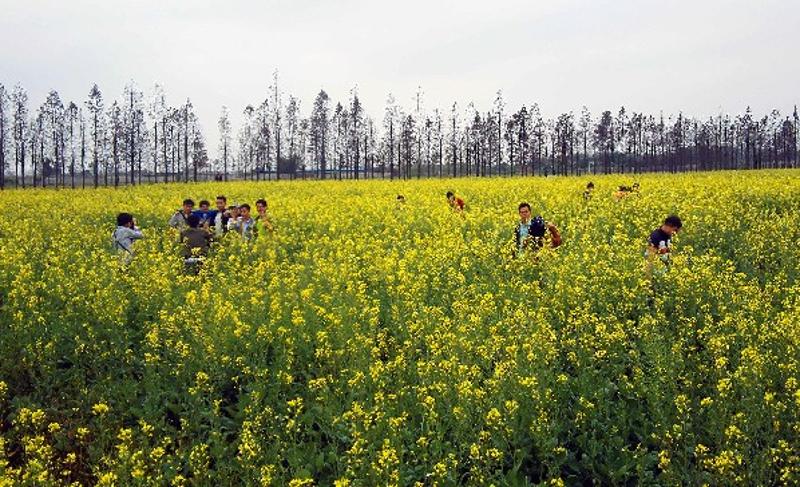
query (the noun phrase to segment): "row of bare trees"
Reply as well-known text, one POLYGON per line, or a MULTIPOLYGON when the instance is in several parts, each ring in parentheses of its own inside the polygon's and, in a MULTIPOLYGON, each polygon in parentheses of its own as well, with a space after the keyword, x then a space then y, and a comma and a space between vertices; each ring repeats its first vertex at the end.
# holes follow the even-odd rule
POLYGON ((148 96, 131 81, 117 99, 107 100, 96 84, 81 103, 62 101, 57 91, 51 91, 42 105, 31 113, 26 92, 19 84, 9 91, 0 86, 0 188, 35 186, 77 187, 236 178, 258 179, 302 178, 407 178, 512 175, 551 175, 798 167, 799 118, 796 106, 790 115, 775 110, 759 117, 748 108, 738 116, 723 113, 703 118, 634 112, 623 108, 594 115, 586 108, 546 118, 536 103, 508 110, 500 91, 488 111, 454 103, 446 110, 426 109, 423 91, 419 89, 407 109, 389 95, 380 121, 375 121, 364 107, 355 87, 345 101, 334 102, 324 90, 316 94, 307 117, 303 115, 299 98, 282 92, 276 71, 263 101, 245 107, 235 136, 228 108, 224 106, 218 122, 219 144, 216 159, 209 159, 202 128, 189 99, 177 106, 168 105, 163 88, 156 84, 148 96))
POLYGON ((138 184, 145 182, 188 180, 209 166, 204 138, 190 100, 179 106, 167 106, 163 89, 156 84, 150 101, 146 103, 144 93, 133 83, 129 83, 119 98, 108 102, 97 85, 92 86, 85 100, 79 103, 63 101, 56 90, 50 91, 44 103, 34 111, 30 111, 27 92, 19 84, 9 92, 0 84, 0 175, 0 186, 5 187, 12 183, 15 187, 38 186, 82 187, 103 185, 138 184))

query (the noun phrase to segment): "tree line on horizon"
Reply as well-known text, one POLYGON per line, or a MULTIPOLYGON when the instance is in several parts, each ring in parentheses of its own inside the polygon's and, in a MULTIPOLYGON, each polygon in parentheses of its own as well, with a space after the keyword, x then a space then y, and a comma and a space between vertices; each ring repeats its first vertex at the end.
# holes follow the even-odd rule
POLYGON ((455 102, 446 110, 426 110, 422 89, 418 90, 409 108, 402 106, 389 94, 380 120, 370 116, 353 87, 347 100, 337 102, 321 89, 304 117, 299 98, 281 91, 277 71, 263 101, 245 106, 237 133, 233 132, 229 109, 223 105, 219 119, 218 156, 210 159, 203 130, 190 99, 178 105, 168 105, 164 88, 157 84, 148 96, 132 81, 125 86, 121 98, 108 100, 95 83, 84 101, 66 101, 53 89, 41 106, 31 111, 26 90, 18 84, 9 90, 0 83, 0 187, 91 187, 162 182, 184 182, 204 180, 305 178, 344 179, 605 174, 798 167, 800 117, 796 106, 791 114, 781 114, 777 109, 758 116, 748 106, 742 114, 720 114, 704 118, 635 112, 622 107, 594 115, 585 105, 579 113, 569 112, 545 118, 536 103, 509 110, 499 90, 489 111, 455 102))

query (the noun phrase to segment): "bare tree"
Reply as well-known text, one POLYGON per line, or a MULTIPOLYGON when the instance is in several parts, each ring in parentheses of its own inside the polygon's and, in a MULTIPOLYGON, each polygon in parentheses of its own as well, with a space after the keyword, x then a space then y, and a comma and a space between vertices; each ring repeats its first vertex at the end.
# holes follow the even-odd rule
POLYGON ((89 113, 92 144, 93 180, 95 189, 99 184, 99 161, 103 147, 102 141, 104 130, 104 107, 102 95, 96 83, 90 91, 86 106, 89 113))
POLYGON ((311 117, 310 128, 310 133, 311 143, 313 150, 313 160, 318 172, 318 177, 323 180, 326 176, 327 164, 329 113, 330 109, 329 104, 329 97, 325 91, 321 90, 316 96, 311 117))
POLYGON ((13 127, 13 135, 15 158, 15 187, 19 187, 21 181, 21 186, 25 188, 25 168, 26 150, 28 134, 28 96, 26 91, 20 85, 16 85, 13 90, 11 95, 13 127))
POLYGON ((6 158, 8 131, 8 104, 8 96, 5 88, 0 82, 0 190, 5 189, 5 177, 7 166, 6 158))
POLYGON ((228 181, 228 154, 231 141, 231 126, 228 107, 224 106, 222 108, 220 117, 218 123, 219 132, 220 134, 219 149, 222 154, 223 168, 223 177, 224 181, 228 181))

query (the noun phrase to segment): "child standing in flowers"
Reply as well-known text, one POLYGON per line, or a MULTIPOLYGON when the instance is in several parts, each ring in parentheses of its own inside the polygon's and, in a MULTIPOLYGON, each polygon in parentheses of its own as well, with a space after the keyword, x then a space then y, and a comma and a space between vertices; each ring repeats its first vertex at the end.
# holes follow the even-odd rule
POLYGON ((245 240, 250 240, 254 237, 256 224, 254 219, 250 215, 251 207, 246 203, 241 205, 237 208, 238 216, 229 220, 229 229, 238 233, 245 240))
POLYGON ((555 248, 561 245, 561 237, 557 228, 554 224, 547 222, 540 216, 532 217, 532 212, 531 207, 528 203, 524 202, 518 206, 520 221, 515 228, 515 242, 517 251, 521 252, 527 249, 532 249, 537 250, 544 246, 545 231, 549 232, 551 239, 551 247, 555 248))
POLYGON ((176 229, 181 230, 188 228, 188 219, 191 214, 194 207, 194 201, 191 199, 184 199, 182 208, 176 211, 168 222, 169 226, 176 229))
POLYGON ((112 235, 114 248, 121 253, 125 262, 130 262, 133 255, 133 242, 144 237, 142 232, 136 225, 135 220, 131 214, 127 213, 120 213, 117 217, 117 226, 112 235))
POLYGON ((232 205, 227 208, 225 214, 227 218, 226 227, 226 232, 235 230, 236 224, 239 217, 239 210, 238 205, 234 204, 230 204, 232 205))
POLYGON ((254 220, 256 224, 255 231, 257 233, 259 224, 267 232, 271 232, 274 230, 274 226, 272 225, 271 220, 267 212, 267 201, 263 198, 256 201, 256 207, 258 215, 256 216, 254 220))
POLYGON ((645 255, 652 261, 657 257, 663 262, 668 265, 670 263, 671 243, 672 237, 678 233, 682 227, 682 221, 677 215, 670 215, 665 219, 663 224, 651 233, 648 239, 648 246, 645 255))

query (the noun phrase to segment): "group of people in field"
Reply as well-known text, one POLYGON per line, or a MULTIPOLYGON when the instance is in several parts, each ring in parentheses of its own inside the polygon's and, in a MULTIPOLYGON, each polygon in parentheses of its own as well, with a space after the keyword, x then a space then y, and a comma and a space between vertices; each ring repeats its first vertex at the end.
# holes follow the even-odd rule
MULTIPOLYGON (((256 215, 252 216, 250 204, 228 205, 225 195, 216 196, 215 209, 211 209, 209 201, 201 200, 197 210, 193 199, 185 199, 181 207, 169 218, 168 225, 178 231, 184 261, 187 268, 196 270, 208 252, 212 241, 219 240, 228 235, 235 235, 245 241, 251 241, 261 233, 270 233, 275 230, 267 211, 267 201, 263 198, 255 201, 256 215)), ((562 245, 562 238, 556 225, 547 221, 540 215, 534 215, 530 204, 523 202, 518 205, 519 221, 516 225, 513 233, 515 256, 527 253, 534 253, 545 246, 547 240, 553 249, 562 245)), ((682 220, 677 215, 670 215, 649 235, 645 257, 657 258, 669 265, 672 237, 682 229, 682 220)), ((133 243, 144 236, 132 214, 120 213, 117 217, 117 226, 112 235, 114 248, 120 252, 125 260, 129 261, 133 254, 133 243)), ((449 190, 445 195, 449 208, 456 213, 463 213, 466 208, 466 201, 449 190)), ((619 186, 612 196, 618 201, 632 194, 639 194, 640 187, 637 182, 630 186, 619 186)), ((594 197, 594 184, 589 181, 583 194, 584 200, 589 201, 594 197)), ((396 202, 399 208, 406 204, 405 195, 397 195, 396 202)))
MULTIPOLYGON (((518 205, 518 211, 520 219, 514 230, 515 255, 529 251, 534 251, 544 247, 548 233, 551 248, 558 248, 562 243, 562 238, 555 224, 547 221, 540 215, 533 215, 531 204, 523 202, 518 205)), ((682 220, 676 215, 669 215, 658 228, 651 232, 648 238, 645 253, 645 257, 652 260, 656 258, 669 265, 672 247, 672 238, 682 229, 682 220)), ((637 181, 630 186, 621 185, 611 194, 617 202, 629 196, 640 194, 640 185, 637 181)), ((452 191, 447 191, 446 196, 448 204, 454 212, 463 212, 466 206, 464 199, 455 195, 452 191)), ((583 193, 584 200, 588 202, 594 197, 594 182, 588 182, 583 193)), ((397 195, 398 204, 404 204, 406 198, 402 195, 397 195)))
MULTIPOLYGON (((204 200, 199 201, 199 209, 195 209, 195 202, 191 199, 185 199, 181 207, 168 220, 168 226, 177 231, 184 261, 187 267, 196 268, 207 254, 212 242, 220 240, 227 235, 233 235, 245 241, 251 241, 261 233, 269 233, 275 230, 267 211, 267 201, 263 198, 255 201, 256 215, 251 214, 251 206, 247 203, 229 205, 224 195, 218 195, 216 199, 215 209, 211 209, 210 201, 204 200)), ((133 242, 144 237, 133 216, 128 213, 120 213, 117 217, 117 226, 112 235, 114 248, 120 252, 124 260, 129 261, 133 256, 133 242)))

